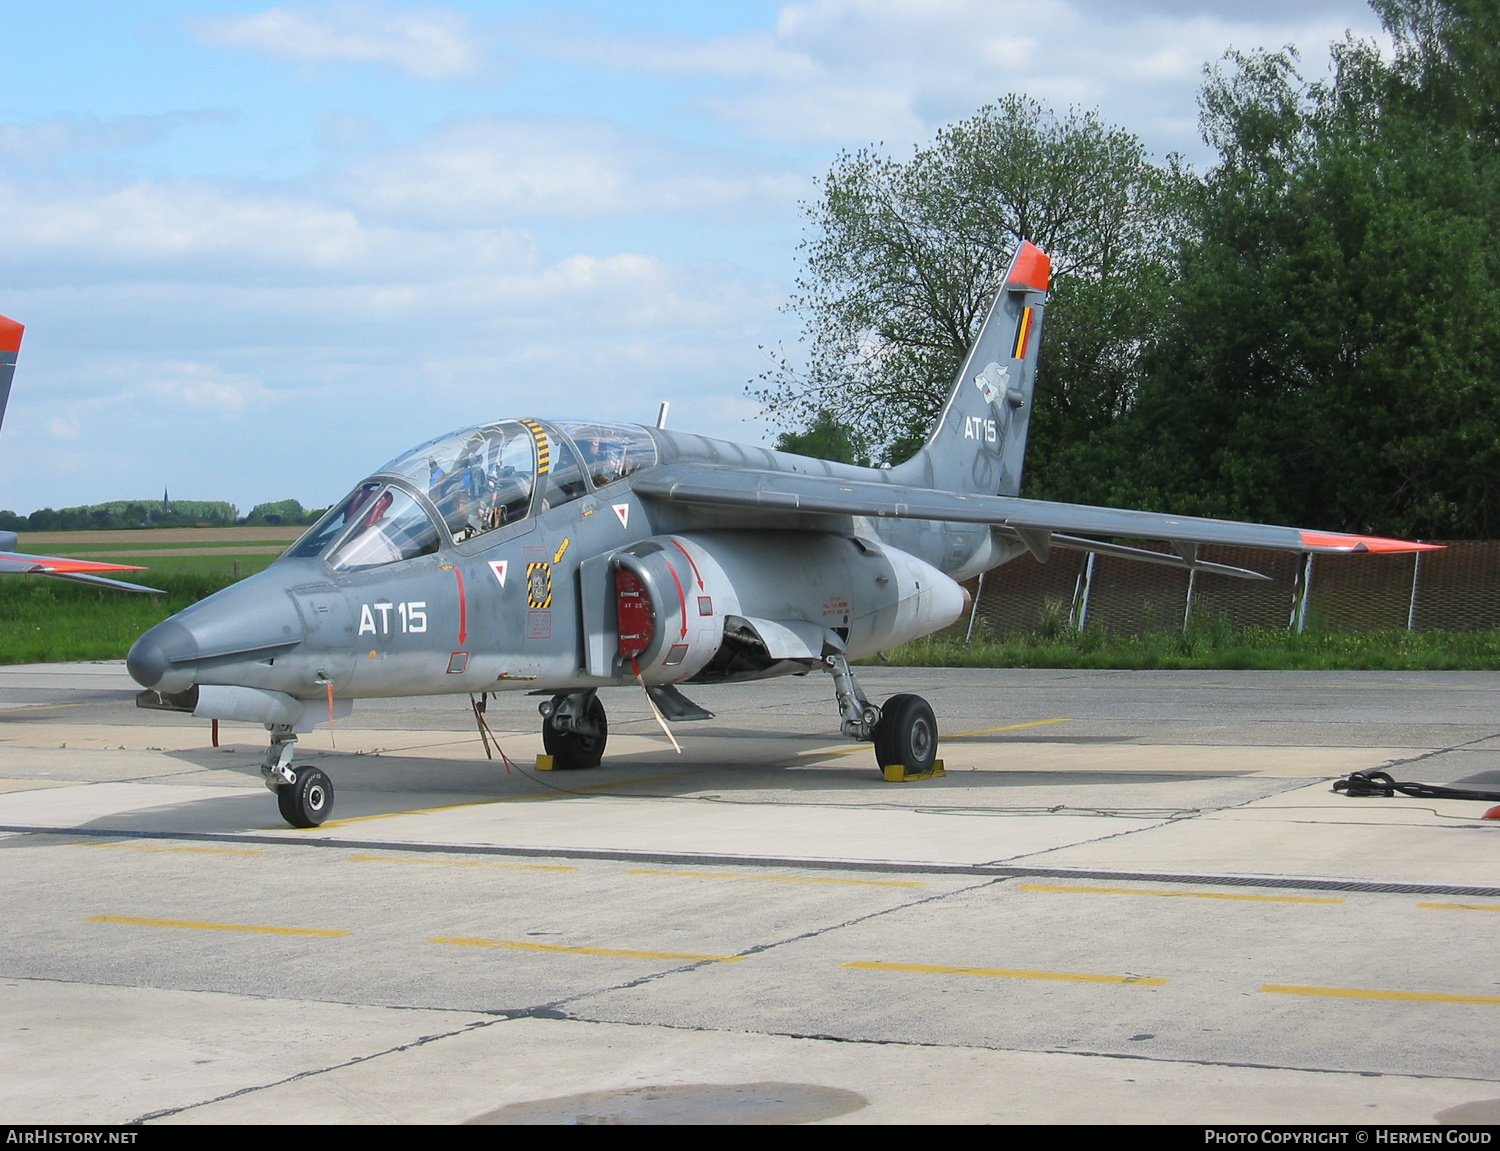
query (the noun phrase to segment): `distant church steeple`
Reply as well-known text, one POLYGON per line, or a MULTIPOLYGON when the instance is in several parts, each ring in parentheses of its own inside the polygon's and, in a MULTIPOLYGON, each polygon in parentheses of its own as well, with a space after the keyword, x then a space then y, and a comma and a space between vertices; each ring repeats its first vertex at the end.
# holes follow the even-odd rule
POLYGON ((162 514, 171 514, 173 510, 168 491, 165 487, 162 502, 162 514))

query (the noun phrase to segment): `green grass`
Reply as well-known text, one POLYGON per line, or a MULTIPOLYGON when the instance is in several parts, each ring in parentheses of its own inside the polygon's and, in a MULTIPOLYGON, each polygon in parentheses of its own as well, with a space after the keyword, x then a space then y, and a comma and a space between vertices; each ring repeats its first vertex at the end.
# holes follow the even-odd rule
POLYGON ((1019 634, 1002 641, 964 643, 956 638, 929 637, 886 652, 891 664, 907 666, 1122 669, 1307 670, 1500 670, 1500 630, 1466 633, 1389 631, 1352 633, 1313 631, 1300 635, 1288 630, 1252 628, 1237 632, 1221 624, 1179 632, 1155 632, 1132 635, 1112 635, 1090 629, 1080 634, 1062 630, 1049 635, 1019 634))
MULTIPOLYGON (((110 590, 39 576, 0 578, 0 664, 121 659, 140 633, 192 603, 234 582, 231 573, 215 570, 222 565, 181 557, 189 564, 197 563, 200 570, 167 571, 165 561, 156 561, 150 573, 119 573, 126 578, 165 590, 166 595, 146 595, 110 590)), ((275 557, 244 557, 244 563, 275 557)))
MULTIPOLYGON (((216 555, 207 557, 187 556, 169 556, 122 558, 118 562, 141 566, 149 570, 134 572, 120 572, 117 577, 129 582, 166 589, 167 585, 161 582, 161 578, 198 575, 222 580, 222 587, 234 580, 234 563, 238 559, 240 578, 265 570, 278 557, 274 555, 216 555)), ((102 558, 99 562, 116 562, 102 558)), ((106 571, 105 577, 114 578, 106 571)))

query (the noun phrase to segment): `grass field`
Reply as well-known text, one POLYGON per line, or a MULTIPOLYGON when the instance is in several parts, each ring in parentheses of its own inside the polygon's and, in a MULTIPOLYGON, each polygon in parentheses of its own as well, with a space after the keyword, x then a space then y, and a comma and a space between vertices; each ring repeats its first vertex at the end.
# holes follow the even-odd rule
POLYGON ((72 661, 122 658, 140 633, 192 603, 268 566, 305 528, 258 528, 189 528, 128 531, 21 533, 19 549, 25 552, 96 559, 143 566, 146 571, 118 573, 126 581, 162 589, 165 595, 145 595, 115 591, 44 577, 0 577, 0 663, 72 661))
POLYGON ((1500 670, 1500 631, 1461 633, 1432 631, 1327 632, 1314 630, 1301 635, 1289 630, 1253 628, 1238 632, 1223 626, 1209 626, 1187 632, 1151 632, 1134 635, 1112 635, 1095 631, 1016 635, 1006 640, 965 644, 960 640, 929 636, 886 653, 890 663, 906 666, 1068 668, 1109 669, 1336 670, 1500 670))

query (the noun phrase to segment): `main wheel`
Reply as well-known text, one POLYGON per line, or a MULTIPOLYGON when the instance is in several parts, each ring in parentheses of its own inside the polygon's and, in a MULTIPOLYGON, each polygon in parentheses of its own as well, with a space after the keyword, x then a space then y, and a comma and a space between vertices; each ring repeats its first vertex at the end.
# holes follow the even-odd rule
POLYGON ((311 765, 304 765, 293 769, 295 783, 277 787, 278 805, 283 818, 294 827, 310 828, 320 826, 330 816, 334 803, 334 789, 330 779, 321 769, 311 765))
POLYGON ((586 708, 586 720, 599 734, 589 735, 557 730, 549 718, 543 721, 543 740, 546 753, 553 757, 555 770, 585 769, 600 766, 608 735, 607 715, 601 700, 594 693, 586 708))
POLYGON ((902 765, 909 776, 931 771, 935 762, 938 740, 938 728, 933 710, 924 698, 915 695, 903 694, 889 698, 883 706, 881 718, 874 731, 874 745, 877 761, 882 770, 891 765, 902 765))

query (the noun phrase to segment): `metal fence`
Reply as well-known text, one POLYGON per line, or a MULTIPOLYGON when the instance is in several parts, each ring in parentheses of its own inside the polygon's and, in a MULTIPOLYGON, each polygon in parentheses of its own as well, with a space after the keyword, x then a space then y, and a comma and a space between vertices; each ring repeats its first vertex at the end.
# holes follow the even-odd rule
POLYGON ((980 640, 1057 627, 1093 627, 1119 634, 1178 629, 1220 618, 1235 630, 1251 627, 1360 631, 1389 629, 1465 631, 1500 628, 1500 541, 1451 541, 1444 550, 1409 554, 1318 556, 1227 547, 1203 547, 1199 554, 1203 560, 1256 570, 1270 577, 1267 581, 1246 580, 1099 555, 1054 550, 1045 565, 1027 554, 966 584, 974 598, 972 611, 944 634, 980 640))

